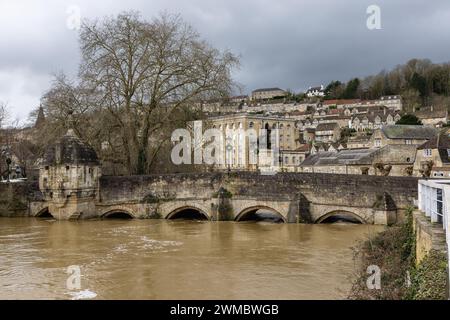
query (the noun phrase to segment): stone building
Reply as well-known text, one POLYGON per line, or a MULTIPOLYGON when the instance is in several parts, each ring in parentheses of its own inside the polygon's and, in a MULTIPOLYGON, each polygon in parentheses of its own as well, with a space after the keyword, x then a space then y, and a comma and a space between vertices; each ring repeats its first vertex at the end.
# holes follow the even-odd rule
POLYGON ((402 109, 402 100, 401 96, 397 95, 393 95, 389 96, 383 96, 376 102, 379 104, 384 105, 390 109, 393 110, 401 111, 402 109))
POLYGON ((237 96, 233 96, 229 98, 229 101, 234 104, 239 104, 247 102, 249 98, 247 95, 239 95, 237 96))
POLYGON ((326 151, 320 151, 310 155, 300 166, 302 172, 344 174, 356 174, 402 176, 408 176, 412 175, 416 146, 410 145, 387 145, 379 149, 349 149, 339 150, 333 149, 326 151))
POLYGON ((257 89, 252 92, 252 100, 259 100, 272 99, 278 97, 283 97, 287 96, 287 92, 279 88, 260 88, 262 89, 257 89))
POLYGON ((315 133, 316 129, 312 128, 305 128, 304 130, 300 130, 300 134, 301 142, 306 143, 313 143, 315 140, 315 133))
MULTIPOLYGON (((271 150, 274 139, 277 139, 278 149, 285 152, 297 149, 300 145, 300 139, 299 132, 296 128, 296 121, 288 118, 274 117, 269 117, 258 115, 242 114, 240 115, 231 115, 227 116, 211 117, 206 120, 207 127, 218 129, 226 136, 226 132, 232 130, 236 132, 240 131, 248 133, 254 131, 258 136, 261 129, 264 129, 267 135, 258 137, 258 149, 260 151, 266 147, 271 150), (266 139, 265 147, 262 143, 262 139, 266 139), (278 137, 274 134, 278 131, 278 137)), ((237 133, 229 144, 230 147, 224 150, 225 165, 218 166, 218 169, 247 170, 259 170, 258 165, 250 164, 250 151, 251 153, 250 141, 248 137, 241 137, 237 133), (242 153, 245 157, 244 161, 240 160, 242 153)))
POLYGON ((441 125, 442 124, 447 124, 448 118, 448 112, 446 108, 437 109, 432 106, 426 108, 422 108, 418 111, 415 112, 415 115, 420 119, 423 124, 423 125, 434 126, 436 127, 441 125))
POLYGON ((315 129, 315 140, 319 142, 335 142, 339 140, 340 138, 340 128, 338 124, 333 122, 331 123, 319 123, 315 129))
POLYGON ((383 147, 387 145, 393 144, 420 145, 431 139, 436 135, 438 131, 434 128, 425 126, 413 125, 385 125, 381 129, 375 130, 371 138, 370 143, 372 148, 378 148, 383 147))
POLYGON ((306 158, 309 154, 310 150, 310 145, 306 144, 294 150, 280 150, 281 164, 281 171, 286 172, 300 172, 300 165, 306 158))
POLYGON ((101 167, 96 153, 94 149, 84 143, 78 138, 73 130, 69 129, 66 135, 53 145, 48 148, 44 156, 43 162, 40 168, 39 181, 39 187, 43 195, 45 201, 49 203, 49 210, 56 219, 81 218, 79 217, 87 218, 89 214, 95 212, 94 202, 92 201, 97 196, 98 182, 101 175, 101 167))
POLYGON ((330 100, 326 100, 323 102, 323 106, 327 108, 334 107, 341 109, 358 106, 360 105, 361 101, 360 99, 332 99, 330 100))
POLYGON ((363 135, 359 135, 361 136, 351 137, 348 139, 346 144, 348 149, 357 149, 370 148, 371 145, 370 136, 363 135))
POLYGON ((417 148, 417 152, 415 158, 414 169, 414 173, 416 176, 427 177, 450 177, 450 137, 449 139, 450 129, 444 129, 437 135, 417 148))
MULTIPOLYGON (((365 113, 354 115, 351 119, 349 127, 359 132, 370 130, 380 129, 382 126, 389 125, 394 125, 397 121, 401 119, 400 113, 389 111, 389 112, 385 109, 382 111, 370 111, 365 113)), ((353 109, 357 111, 357 108, 353 109)))

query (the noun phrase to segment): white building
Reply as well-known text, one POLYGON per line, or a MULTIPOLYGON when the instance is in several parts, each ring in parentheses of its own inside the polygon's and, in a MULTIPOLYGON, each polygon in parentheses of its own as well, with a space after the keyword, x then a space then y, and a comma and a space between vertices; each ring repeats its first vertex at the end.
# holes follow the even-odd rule
POLYGON ((383 96, 377 101, 375 102, 378 104, 383 105, 387 107, 392 110, 402 111, 402 100, 400 95, 392 95, 390 96, 383 96))
POLYGON ((306 93, 307 97, 321 97, 325 96, 324 87, 322 84, 320 87, 309 87, 309 88, 306 93))

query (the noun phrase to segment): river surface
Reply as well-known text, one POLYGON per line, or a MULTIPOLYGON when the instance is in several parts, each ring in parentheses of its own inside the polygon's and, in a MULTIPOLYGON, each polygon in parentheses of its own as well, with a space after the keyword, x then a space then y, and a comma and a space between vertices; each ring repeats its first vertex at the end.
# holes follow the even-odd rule
POLYGON ((345 299, 351 284, 351 275, 355 271, 352 247, 384 228, 368 225, 317 225, 257 223, 251 222, 216 222, 149 220, 110 220, 70 222, 27 218, 1 218, 0 223, 0 299, 223 299, 345 299), (68 279, 78 267, 82 271, 78 288, 72 278, 68 279), (68 271, 68 266, 78 266, 68 271))

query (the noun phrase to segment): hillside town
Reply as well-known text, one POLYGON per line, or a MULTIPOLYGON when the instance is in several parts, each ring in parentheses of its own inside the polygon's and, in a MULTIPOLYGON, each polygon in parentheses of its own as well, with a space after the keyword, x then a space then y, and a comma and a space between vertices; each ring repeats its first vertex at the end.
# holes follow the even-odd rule
MULTIPOLYGON (((226 99, 196 103, 193 109, 200 111, 202 120, 223 131, 231 129, 279 130, 279 142, 280 172, 300 172, 394 176, 445 177, 450 176, 450 148, 447 109, 430 106, 407 114, 404 110, 401 95, 383 96, 375 100, 349 99, 324 99, 325 94, 323 85, 309 88, 305 94, 306 98, 300 102, 292 100, 289 92, 279 88, 263 88, 252 91, 251 95, 234 96, 226 99), (412 116, 417 117, 417 124, 398 124, 403 116, 412 116)), ((46 120, 43 107, 39 107, 34 125, 19 129, 2 129, 1 153, 2 159, 0 169, 2 173, 2 180, 31 178, 38 170, 41 161, 38 150, 33 147, 38 136, 37 132, 45 126, 46 120)), ((250 171, 264 170, 261 166, 247 162, 241 164, 234 155, 226 164, 218 165, 207 170, 250 171)), ((247 143, 245 153, 250 149, 247 143)))
MULTIPOLYGON (((281 171, 290 172, 305 172, 394 176, 442 177, 449 175, 450 162, 448 152, 449 136, 447 132, 448 109, 428 107, 412 111, 418 120, 418 124, 397 124, 406 113, 403 108, 402 97, 398 95, 380 97, 376 100, 344 99, 324 100, 323 86, 313 87, 306 92, 309 102, 293 102, 288 99, 289 93, 279 88, 256 89, 250 95, 231 97, 228 101, 203 103, 200 107, 214 127, 222 130, 231 129, 267 128, 279 130, 281 171)), ((228 170, 258 170, 257 166, 232 162, 228 166, 228 170)))

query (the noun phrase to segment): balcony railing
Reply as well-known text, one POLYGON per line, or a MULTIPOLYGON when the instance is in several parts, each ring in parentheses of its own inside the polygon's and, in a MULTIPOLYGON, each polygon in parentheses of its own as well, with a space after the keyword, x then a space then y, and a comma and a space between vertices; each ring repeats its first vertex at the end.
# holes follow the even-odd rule
POLYGON ((448 261, 450 261, 450 221, 449 217, 450 201, 450 179, 445 180, 419 180, 418 189, 418 206, 421 211, 425 213, 425 215, 431 219, 431 222, 441 224, 443 229, 445 230, 448 256, 448 261))

